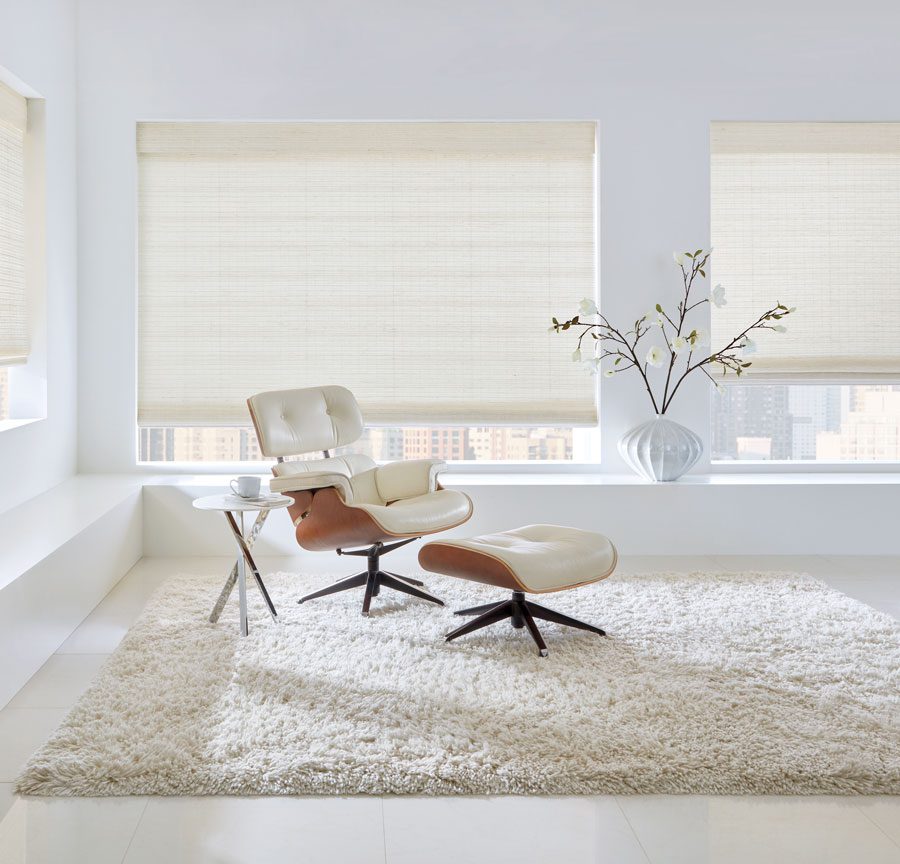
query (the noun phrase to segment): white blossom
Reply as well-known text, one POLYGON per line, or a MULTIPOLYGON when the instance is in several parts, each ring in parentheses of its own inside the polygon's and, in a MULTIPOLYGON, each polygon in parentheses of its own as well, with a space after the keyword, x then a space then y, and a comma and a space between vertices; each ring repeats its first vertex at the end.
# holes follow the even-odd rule
MULTIPOLYGON (((725 286, 720 283, 710 286, 706 266, 712 252, 712 248, 706 251, 672 252, 673 261, 681 270, 684 294, 672 317, 668 317, 661 304, 656 304, 633 324, 632 329, 614 330, 600 312, 596 299, 586 297, 580 301, 576 318, 553 324, 547 331, 556 333, 581 325, 572 332, 578 338, 571 355, 572 361, 583 365, 591 374, 610 378, 635 366, 642 374, 648 366, 667 369, 676 376, 675 385, 676 390, 685 376, 698 368, 716 364, 722 368, 723 376, 716 378, 704 368, 712 385, 720 392, 725 390, 724 372, 735 371, 739 376, 750 364, 746 359, 759 351, 758 339, 745 334, 766 328, 781 335, 789 330, 779 321, 786 315, 796 311, 796 307, 788 307, 781 303, 765 312, 738 338, 734 340, 719 354, 711 353, 711 335, 708 329, 684 327, 686 312, 705 302, 720 309, 728 305, 725 286), (694 281, 699 275, 703 280, 698 301, 690 291, 702 284, 694 281), (657 345, 638 347, 638 341, 649 334, 648 343, 655 341, 657 345), (623 345, 622 349, 608 347, 610 339, 623 345), (592 339, 584 346, 582 341, 591 330, 592 339), (625 361, 621 366, 603 362, 609 356, 616 364, 625 361), (654 326, 662 330, 658 335, 651 332, 654 326), (698 363, 690 364, 694 356, 698 356, 698 363)), ((671 373, 666 382, 667 391, 672 381, 671 373)))
POLYGON ((663 313, 654 308, 645 314, 645 323, 648 327, 657 326, 661 326, 664 324, 665 320, 663 313))
POLYGON ((709 333, 702 328, 695 328, 690 335, 688 339, 692 339, 692 343, 694 347, 700 347, 709 345, 710 339, 709 333))
POLYGON ((579 315, 588 316, 597 315, 599 312, 598 308, 594 300, 589 298, 585 298, 580 302, 579 309, 579 315))
POLYGON ((652 346, 648 351, 646 357, 646 362, 653 367, 659 367, 663 365, 664 359, 664 353, 662 349, 657 346, 652 346))

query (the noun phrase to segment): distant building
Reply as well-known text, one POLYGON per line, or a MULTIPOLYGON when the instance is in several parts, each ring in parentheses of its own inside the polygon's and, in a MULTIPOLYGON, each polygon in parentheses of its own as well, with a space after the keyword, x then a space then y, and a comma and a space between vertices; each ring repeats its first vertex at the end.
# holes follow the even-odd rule
POLYGON ((841 424, 841 387, 837 386, 812 385, 787 387, 789 395, 788 401, 792 425, 791 458, 797 460, 812 460, 816 458, 817 450, 817 436, 823 432, 837 431, 841 424))
POLYGON ((194 461, 223 462, 255 461, 264 458, 261 454, 254 430, 248 428, 230 427, 169 427, 165 428, 141 428, 140 433, 140 461, 165 461, 188 462, 194 461))
MULTIPOLYGON (((760 439, 769 439, 769 457, 762 457, 777 460, 787 460, 793 458, 793 419, 790 411, 788 387, 780 385, 731 385, 715 395, 715 402, 712 433, 714 458, 729 460, 760 458, 756 456, 741 455, 737 439, 753 439, 756 451, 760 446, 760 439)), ((745 446, 743 453, 750 452, 745 446)))
POLYGON ((492 427, 474 427, 468 430, 468 442, 474 461, 525 460, 529 459, 528 430, 523 429, 492 427))
POLYGON ((754 460, 758 461, 771 459, 772 439, 768 437, 739 437, 736 440, 736 446, 737 458, 740 460, 754 460))
POLYGON ((571 459, 573 450, 573 430, 569 429, 564 430, 558 429, 535 429, 530 431, 528 459, 533 460, 553 460, 558 461, 571 459))
POLYGON ((408 427, 403 429, 403 459, 410 459, 432 458, 436 459, 455 460, 470 458, 467 454, 466 445, 466 429, 459 427, 408 427))
POLYGON ((861 461, 900 461, 900 387, 891 386, 848 387, 847 409, 841 421, 839 431, 818 433, 816 447, 816 459, 830 461, 856 460, 861 461))
POLYGON ((240 461, 255 461, 265 459, 259 448, 258 440, 254 429, 250 428, 240 429, 240 461))
POLYGON ((239 461, 241 453, 241 430, 236 428, 201 428, 177 429, 174 438, 174 461, 181 462, 198 461, 202 460, 220 462, 239 461))
POLYGON ((351 446, 358 452, 368 453, 375 461, 392 461, 404 459, 404 437, 402 429, 381 427, 366 427, 360 439, 351 446))
MULTIPOLYGON (((377 461, 393 461, 407 459, 429 459, 491 461, 566 460, 573 458, 573 429, 517 427, 406 427, 400 428, 366 427, 360 438, 345 450, 369 455, 377 461)), ((266 458, 261 454, 255 432, 252 428, 235 428, 192 427, 188 428, 141 428, 140 433, 140 461, 179 461, 232 462, 261 460, 266 458)), ((318 458, 320 454, 313 453, 310 458, 318 458)))

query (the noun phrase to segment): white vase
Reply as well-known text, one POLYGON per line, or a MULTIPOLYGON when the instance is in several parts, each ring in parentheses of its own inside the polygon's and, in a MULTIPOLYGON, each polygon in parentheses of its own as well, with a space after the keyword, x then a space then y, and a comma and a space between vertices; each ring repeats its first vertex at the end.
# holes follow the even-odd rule
POLYGON ((619 452, 634 471, 649 480, 666 482, 678 479, 696 463, 702 454, 702 441, 693 431, 661 415, 656 417, 626 432, 619 441, 619 452))

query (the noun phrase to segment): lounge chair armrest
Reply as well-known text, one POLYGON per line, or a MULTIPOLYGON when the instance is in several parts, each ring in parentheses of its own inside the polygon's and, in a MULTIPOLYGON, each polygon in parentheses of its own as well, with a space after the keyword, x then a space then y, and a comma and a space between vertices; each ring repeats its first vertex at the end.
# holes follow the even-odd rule
POLYGON ((433 492, 438 488, 437 475, 444 469, 446 464, 443 460, 421 459, 394 462, 378 467, 375 475, 375 479, 379 495, 387 503, 433 492))
POLYGON ((352 503, 353 497, 352 489, 349 479, 342 474, 327 472, 305 472, 297 474, 292 474, 275 477, 270 481, 270 490, 284 494, 291 492, 306 491, 332 487, 337 489, 347 505, 352 503))

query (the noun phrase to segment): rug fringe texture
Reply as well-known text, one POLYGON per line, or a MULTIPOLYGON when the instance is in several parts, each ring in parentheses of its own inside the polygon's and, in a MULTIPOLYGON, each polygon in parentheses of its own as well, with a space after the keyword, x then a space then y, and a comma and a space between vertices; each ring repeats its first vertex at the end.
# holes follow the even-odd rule
POLYGON ((539 794, 899 794, 900 783, 900 624, 807 576, 779 573, 706 573, 623 576, 544 599, 547 605, 606 628, 608 638, 540 622, 551 654, 541 660, 526 633, 499 624, 446 645, 442 635, 460 622, 451 610, 506 598, 502 591, 429 574, 425 582, 448 603, 443 609, 389 591, 374 600, 372 617, 360 616, 362 592, 350 592, 296 605, 296 597, 333 579, 280 573, 264 577, 282 619, 276 626, 268 617, 251 584, 251 635, 238 637, 235 596, 216 626, 206 620, 223 578, 184 574, 164 584, 61 726, 27 764, 16 785, 21 794, 64 796, 154 795, 539 794))

